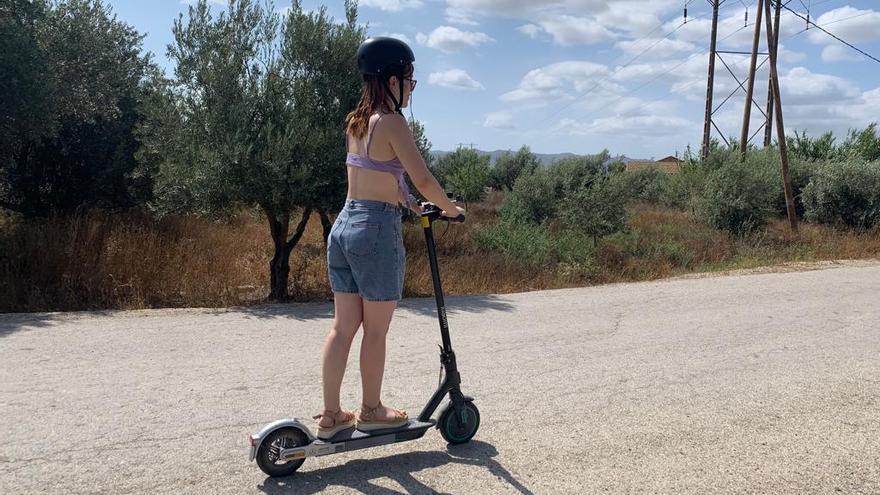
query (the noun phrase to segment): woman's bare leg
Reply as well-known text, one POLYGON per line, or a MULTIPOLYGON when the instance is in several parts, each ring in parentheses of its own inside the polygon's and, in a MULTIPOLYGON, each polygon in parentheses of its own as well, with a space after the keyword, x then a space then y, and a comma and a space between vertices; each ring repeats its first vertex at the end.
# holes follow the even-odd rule
MULTIPOLYGON (((334 293, 334 319, 333 324, 325 340, 322 369, 323 377, 324 409, 329 412, 340 410, 340 392, 351 345, 354 337, 361 324, 363 315, 361 298, 358 294, 334 293)), ((331 426, 333 422, 331 417, 323 417, 318 425, 325 426, 331 426)), ((336 417, 342 417, 341 412, 336 417)))
MULTIPOLYGON (((364 331, 360 354, 360 359, 363 393, 363 405, 372 408, 376 406, 380 401, 385 362, 386 346, 386 337, 394 311, 397 305, 397 301, 379 301, 375 302, 363 300, 363 325, 364 331)), ((381 420, 393 418, 393 413, 386 408, 376 412, 376 418, 381 420)))

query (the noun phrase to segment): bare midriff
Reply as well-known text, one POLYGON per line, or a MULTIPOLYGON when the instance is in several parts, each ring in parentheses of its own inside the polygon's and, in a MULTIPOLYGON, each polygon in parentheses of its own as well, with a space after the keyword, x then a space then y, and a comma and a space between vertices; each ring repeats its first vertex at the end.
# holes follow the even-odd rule
POLYGON ((357 167, 347 166, 348 180, 348 186, 347 199, 373 200, 386 202, 396 206, 400 200, 400 191, 398 183, 394 176, 387 172, 367 169, 357 167))

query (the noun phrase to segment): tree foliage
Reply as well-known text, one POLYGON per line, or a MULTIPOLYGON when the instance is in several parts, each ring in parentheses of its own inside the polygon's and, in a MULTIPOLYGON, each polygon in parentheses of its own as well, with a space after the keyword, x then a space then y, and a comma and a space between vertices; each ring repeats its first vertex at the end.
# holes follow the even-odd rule
POLYGON ((337 25, 324 9, 307 13, 296 0, 283 18, 269 3, 247 0, 232 0, 225 11, 214 17, 206 0, 200 0, 174 23, 175 42, 168 47, 168 55, 176 64, 174 78, 158 83, 146 109, 149 119, 140 131, 145 144, 141 158, 148 175, 156 177, 156 210, 163 213, 187 211, 210 215, 225 215, 238 205, 257 206, 265 213, 276 250, 271 263, 272 299, 286 299, 290 254, 301 238, 310 216, 316 211, 329 231, 327 213, 339 207, 344 197, 345 172, 344 115, 357 104, 361 86, 354 55, 365 34, 357 24, 356 3, 346 2, 346 22, 337 25), (290 235, 293 213, 301 211, 301 217, 290 235))
POLYGON ((69 212, 82 205, 128 207, 145 200, 149 194, 149 183, 132 178, 137 144, 132 131, 139 121, 139 107, 145 78, 157 70, 148 55, 141 55, 142 36, 130 26, 116 19, 109 7, 99 0, 65 0, 55 3, 39 0, 6 0, 0 7, 0 205, 30 216, 69 212))

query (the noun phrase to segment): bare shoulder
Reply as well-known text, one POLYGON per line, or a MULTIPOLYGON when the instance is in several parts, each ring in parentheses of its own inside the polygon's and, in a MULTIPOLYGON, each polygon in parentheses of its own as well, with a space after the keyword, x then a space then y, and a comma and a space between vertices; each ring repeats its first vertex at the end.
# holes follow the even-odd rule
POLYGON ((405 117, 399 114, 395 113, 385 115, 382 120, 382 123, 389 132, 396 134, 400 133, 404 134, 410 132, 408 123, 405 117))

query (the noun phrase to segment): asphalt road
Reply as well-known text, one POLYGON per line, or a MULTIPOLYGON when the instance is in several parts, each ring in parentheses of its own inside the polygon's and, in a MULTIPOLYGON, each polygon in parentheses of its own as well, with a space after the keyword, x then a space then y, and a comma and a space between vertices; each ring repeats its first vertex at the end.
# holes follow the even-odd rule
MULTIPOLYGON (((181 310, 0 316, 0 493, 166 493, 171 494, 324 493, 409 494, 682 493, 880 493, 880 264, 812 271, 678 280, 494 296, 449 298, 449 317, 466 393, 475 396, 484 421, 474 443, 449 449, 435 430, 414 442, 307 460, 296 476, 276 482, 247 460, 246 436, 271 420, 293 416, 308 418, 320 410, 320 349, 331 319, 331 305, 303 304, 233 310, 181 310)), ((390 331, 384 402, 417 413, 437 384, 439 338, 432 299, 405 300, 390 331)), ((355 408, 360 403, 357 337, 342 392, 344 407, 355 408)))

